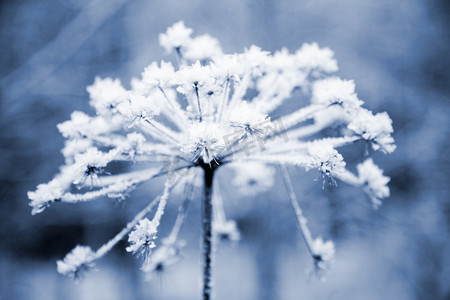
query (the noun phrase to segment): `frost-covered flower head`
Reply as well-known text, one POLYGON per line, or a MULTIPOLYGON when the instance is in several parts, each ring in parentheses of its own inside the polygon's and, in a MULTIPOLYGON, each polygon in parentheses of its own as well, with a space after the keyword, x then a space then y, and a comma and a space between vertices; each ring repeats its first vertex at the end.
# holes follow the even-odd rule
POLYGON ((325 280, 324 271, 328 270, 334 262, 335 252, 335 247, 333 241, 324 241, 320 237, 313 240, 311 249, 314 261, 315 269, 316 274, 322 279, 320 280, 325 280))
POLYGON ((169 240, 165 239, 160 246, 157 248, 149 259, 148 262, 143 265, 142 270, 150 274, 150 276, 159 273, 163 272, 167 267, 173 264, 178 261, 181 256, 181 250, 185 245, 184 241, 177 241, 169 240))
POLYGON ((386 112, 380 113, 374 115, 369 111, 365 109, 361 109, 354 115, 354 119, 352 121, 348 126, 349 129, 353 130, 356 134, 361 136, 365 140, 371 143, 373 150, 380 150, 386 153, 390 153, 394 151, 396 147, 394 143, 394 140, 391 135, 393 132, 392 121, 386 112))
POLYGON ((141 256, 148 257, 151 251, 156 245, 154 240, 157 238, 157 226, 152 222, 146 218, 141 220, 140 220, 138 224, 135 229, 129 235, 128 241, 131 245, 125 249, 129 252, 132 252, 141 256))
POLYGON ((333 176, 337 173, 343 172, 346 164, 343 159, 343 156, 335 150, 331 144, 324 142, 313 142, 308 149, 309 155, 310 153, 309 166, 306 168, 316 169, 319 171, 324 180, 326 179, 331 180, 334 185, 335 183, 333 176))
POLYGON ((217 237, 221 240, 239 241, 240 239, 240 233, 237 226, 236 222, 233 220, 228 220, 226 221, 217 221, 213 223, 213 228, 215 233, 217 237))
POLYGON ((57 268, 58 272, 62 274, 70 277, 77 278, 80 274, 80 272, 88 270, 93 266, 92 262, 95 258, 95 254, 92 249, 88 246, 83 246, 77 245, 71 252, 67 254, 65 258, 62 260, 57 261, 57 268))
MULTIPOLYGON (((145 257, 145 270, 157 270, 173 261, 179 254, 179 232, 187 210, 187 203, 194 200, 196 186, 188 176, 194 174, 186 170, 200 168, 211 181, 218 168, 234 168, 237 176, 221 184, 231 183, 239 187, 235 191, 247 197, 267 191, 274 183, 274 178, 278 173, 274 166, 282 167, 283 179, 306 242, 315 261, 321 264, 329 261, 334 251, 332 244, 311 237, 287 172, 286 165, 318 170, 325 182, 334 184, 336 179, 364 188, 375 203, 388 195, 387 180, 370 159, 358 167, 358 175, 350 173, 338 148, 360 141, 371 143, 373 149, 389 153, 395 149, 392 122, 386 112, 375 114, 361 107, 363 103, 356 94, 354 81, 341 79, 332 74, 339 69, 332 51, 315 43, 305 44, 293 54, 285 48, 272 54, 254 45, 240 53, 224 54, 217 39, 207 35, 192 37, 193 31, 180 21, 159 36, 161 47, 177 55, 177 65, 164 61, 151 63, 139 77, 132 80, 130 90, 123 87, 119 79, 97 78, 87 89, 95 114, 91 116, 82 112, 74 112, 69 120, 57 126, 67 141, 62 152, 65 157, 65 164, 55 178, 28 193, 33 214, 40 213, 53 202, 81 202, 103 197, 125 199, 131 190, 156 177, 168 175, 160 196, 149 202, 125 228, 96 251, 79 246, 58 263, 58 271, 69 276, 104 255, 119 241, 128 235, 128 251, 145 257), (182 190, 184 200, 170 236, 162 244, 158 244, 158 227, 173 188, 176 184, 185 186, 173 190, 182 190), (304 106, 295 99, 294 90, 303 93, 311 102, 304 106), (130 166, 126 171, 118 172, 110 165, 117 162, 125 162, 130 166), (338 136, 324 138, 323 133, 330 126, 337 127, 338 136), (289 100, 292 104, 288 111, 282 106, 289 100), (156 206, 156 211, 151 219, 147 217, 156 206)), ((222 203, 228 200, 217 197, 218 191, 209 181, 210 188, 214 191, 215 232, 227 234, 232 239, 239 238, 236 223, 226 218, 222 203)), ((209 189, 205 188, 205 195, 212 197, 209 189)))
POLYGON ((191 28, 186 28, 183 21, 179 21, 168 28, 166 33, 161 33, 159 36, 159 41, 161 46, 169 53, 176 49, 181 47, 190 43, 191 37, 190 37, 193 31, 191 28))
POLYGON ((381 203, 381 199, 389 197, 390 193, 389 187, 387 185, 391 178, 383 175, 383 171, 376 165, 374 164, 373 160, 370 158, 365 161, 357 166, 357 168, 359 179, 364 188, 364 190, 370 198, 374 207, 377 208, 381 203))

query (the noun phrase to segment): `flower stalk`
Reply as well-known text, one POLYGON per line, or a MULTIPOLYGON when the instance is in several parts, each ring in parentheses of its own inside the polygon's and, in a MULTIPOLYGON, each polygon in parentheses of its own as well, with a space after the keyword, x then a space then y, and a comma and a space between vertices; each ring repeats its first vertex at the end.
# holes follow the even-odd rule
POLYGON ((211 299, 212 285, 212 260, 213 240, 212 235, 213 213, 213 206, 212 202, 213 192, 213 181, 215 169, 215 165, 203 164, 204 176, 204 191, 202 205, 202 231, 203 265, 202 299, 207 300, 211 299))

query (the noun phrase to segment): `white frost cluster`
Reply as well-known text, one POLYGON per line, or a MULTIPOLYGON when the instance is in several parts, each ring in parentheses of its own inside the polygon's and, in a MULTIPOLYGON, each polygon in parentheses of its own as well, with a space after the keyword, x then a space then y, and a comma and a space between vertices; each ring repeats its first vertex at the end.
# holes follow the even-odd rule
POLYGON ((311 250, 313 253, 315 261, 317 267, 321 269, 328 269, 332 263, 334 259, 335 254, 335 250, 334 243, 331 241, 326 241, 325 243, 321 237, 314 239, 312 243, 312 248, 311 250))
POLYGON ((365 191, 371 199, 374 208, 377 208, 381 203, 381 199, 389 197, 390 193, 389 187, 387 185, 391 178, 383 175, 383 171, 379 167, 372 162, 374 161, 370 158, 365 161, 357 166, 357 169, 360 182, 363 186, 365 191))
POLYGON ((179 21, 168 28, 166 33, 161 33, 159 36, 160 45, 169 53, 173 51, 174 49, 179 48, 189 43, 191 37, 190 37, 193 31, 191 28, 186 28, 183 21, 179 21))
MULTIPOLYGON (((71 119, 57 126, 66 141, 63 154, 66 160, 59 173, 50 182, 38 185, 36 190, 28 192, 33 214, 40 213, 49 205, 56 202, 74 203, 93 200, 102 197, 124 199, 132 189, 158 176, 183 177, 195 168, 234 168, 235 175, 231 181, 237 193, 248 196, 269 190, 274 185, 276 172, 273 165, 290 165, 317 170, 325 181, 334 184, 336 179, 361 187, 368 193, 375 205, 389 194, 388 179, 370 159, 359 165, 357 175, 347 170, 345 161, 338 148, 358 142, 370 143, 373 149, 389 153, 395 149, 391 119, 385 112, 376 114, 362 107, 363 103, 355 93, 355 81, 339 79, 334 73, 338 70, 337 62, 332 51, 315 43, 303 44, 300 49, 292 53, 286 48, 271 53, 253 45, 240 53, 224 54, 218 40, 208 35, 192 36, 193 31, 180 20, 159 36, 160 45, 168 52, 176 55, 176 64, 164 61, 152 63, 146 67, 140 77, 131 79, 131 88, 125 88, 119 79, 97 77, 92 85, 87 88, 95 114, 91 115, 77 111, 72 113, 71 119), (110 164, 117 162, 131 166, 127 170, 115 173, 110 164), (303 106, 294 98, 300 93, 311 102, 303 106), (328 127, 333 127, 336 135, 332 137, 323 137, 328 127), (289 100, 291 105, 289 111, 281 107, 289 100)), ((90 248, 79 246, 58 263, 58 271, 68 275, 74 274, 103 255, 130 232, 128 251, 146 256, 154 248, 157 229, 171 190, 171 185, 166 183, 153 220, 145 218, 154 207, 151 202, 116 236, 94 253, 90 248)), ((155 249, 146 261, 146 270, 156 270, 178 258, 179 246, 173 238, 155 249)), ((236 224, 227 220, 222 207, 219 221, 215 226, 215 231, 238 239, 236 224)), ((332 243, 316 239, 313 246, 314 253, 320 256, 320 262, 327 262, 334 252, 332 243)), ((291 188, 288 197, 295 206, 295 194, 291 188)), ((178 234, 181 220, 174 225, 178 234)), ((306 222, 300 222, 304 230, 306 222)))
POLYGON ((308 168, 313 169, 317 169, 321 174, 323 179, 331 180, 332 183, 335 184, 335 180, 333 178, 336 173, 344 172, 346 163, 345 162, 342 155, 335 150, 331 144, 324 142, 314 142, 309 146, 308 151, 310 155, 309 164, 308 168))
POLYGON ((393 132, 392 121, 386 112, 380 113, 373 115, 372 112, 364 109, 361 109, 354 117, 352 121, 348 126, 349 129, 353 130, 356 134, 360 135, 363 139, 371 143, 374 150, 380 150, 386 153, 390 153, 394 151, 396 147, 394 143, 394 140, 391 135, 393 132))
POLYGON ((350 80, 343 80, 337 77, 331 77, 323 80, 319 80, 313 83, 312 88, 312 97, 311 99, 312 103, 333 105, 334 104, 340 105, 348 109, 352 109, 360 107, 363 103, 363 101, 359 100, 355 92, 355 85, 354 81, 350 80))
POLYGON ((128 240, 130 244, 126 249, 128 251, 143 257, 147 258, 150 253, 152 249, 156 247, 156 245, 154 241, 157 237, 157 228, 153 222, 146 218, 139 221, 139 224, 135 228, 129 235, 129 239, 128 240))
POLYGON ((240 240, 240 233, 237 226, 236 222, 233 220, 228 220, 224 221, 216 221, 213 223, 213 227, 215 235, 221 240, 238 241, 240 240))
POLYGON ((185 243, 182 241, 164 240, 161 246, 156 249, 150 257, 147 263, 144 264, 142 270, 150 274, 150 275, 164 271, 167 267, 175 263, 180 257, 180 250, 184 247, 185 243))
POLYGON ((95 257, 95 254, 89 246, 83 246, 77 245, 71 252, 67 254, 63 260, 57 261, 57 269, 60 274, 75 278, 79 276, 81 271, 85 271, 93 267, 93 261, 95 257))
POLYGON ((205 35, 198 36, 193 39, 189 42, 185 53, 184 54, 187 59, 196 60, 203 60, 222 55, 222 50, 219 41, 207 34, 203 34, 205 35))

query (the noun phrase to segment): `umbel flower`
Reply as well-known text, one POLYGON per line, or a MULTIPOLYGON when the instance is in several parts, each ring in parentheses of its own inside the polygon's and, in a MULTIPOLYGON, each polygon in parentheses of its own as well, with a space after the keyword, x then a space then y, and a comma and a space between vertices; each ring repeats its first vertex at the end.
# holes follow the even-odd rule
POLYGON ((357 97, 354 81, 336 78, 337 64, 330 49, 319 47, 316 43, 304 45, 292 54, 285 48, 272 54, 253 46, 241 53, 224 54, 218 41, 208 35, 191 37, 193 30, 185 27, 183 22, 177 22, 160 35, 160 43, 168 53, 176 54, 178 67, 169 62, 151 63, 138 78, 131 80, 131 90, 124 89, 119 79, 99 78, 88 88, 90 103, 97 113, 92 116, 75 111, 69 120, 57 126, 67 140, 63 152, 65 164, 53 180, 28 193, 33 214, 41 213, 45 208, 55 202, 82 202, 104 197, 125 199, 131 190, 155 177, 168 176, 160 195, 144 205, 143 210, 119 233, 96 251, 86 247, 78 246, 62 260, 58 262, 58 271, 63 274, 74 276, 108 252, 119 241, 129 234, 127 251, 144 257, 143 271, 161 270, 175 261, 183 244, 179 239, 180 228, 186 216, 188 204, 194 199, 199 186, 197 180, 203 173, 202 201, 203 263, 203 299, 210 299, 211 292, 212 244, 222 239, 239 240, 239 233, 235 222, 226 218, 221 196, 214 175, 220 168, 234 168, 237 175, 232 184, 239 187, 235 190, 249 196, 272 188, 275 174, 281 174, 300 229, 315 266, 325 270, 334 257, 334 246, 332 242, 313 238, 292 187, 287 165, 316 170, 323 183, 335 185, 337 179, 364 188, 375 207, 389 194, 388 179, 370 159, 358 166, 358 173, 354 174, 346 169, 344 158, 337 150, 341 147, 362 141, 374 149, 389 153, 395 149, 392 122, 386 113, 375 114, 361 107, 364 102, 357 97), (171 233, 159 244, 157 237, 159 223, 171 194, 182 189, 183 202, 171 233), (110 166, 112 162, 133 162, 126 172, 115 174, 110 166), (341 135, 323 138, 324 129, 337 126, 341 135), (302 92, 311 102, 305 105, 294 96, 302 92), (287 111, 282 105, 289 101, 298 107, 287 111), (156 211, 151 219, 147 217, 156 206, 156 211))

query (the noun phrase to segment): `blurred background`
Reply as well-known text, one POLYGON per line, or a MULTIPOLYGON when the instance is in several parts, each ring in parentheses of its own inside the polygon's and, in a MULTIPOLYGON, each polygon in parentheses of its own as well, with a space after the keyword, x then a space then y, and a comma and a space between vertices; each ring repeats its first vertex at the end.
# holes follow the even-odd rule
MULTIPOLYGON (((97 269, 75 282, 56 273, 56 262, 79 243, 97 248, 120 230, 160 187, 161 182, 155 181, 137 190, 123 203, 105 199, 78 205, 54 205, 41 214, 32 217, 26 192, 51 179, 64 161, 60 151, 64 142, 55 125, 68 119, 73 109, 94 113, 89 106, 86 86, 93 83, 95 76, 119 78, 127 88, 132 77, 137 77, 151 61, 172 60, 158 45, 158 34, 180 19, 197 34, 207 33, 219 39, 225 52, 234 54, 254 44, 272 52, 285 46, 293 52, 305 42, 315 42, 334 50, 340 69, 338 74, 342 79, 355 79, 358 95, 369 109, 388 112, 392 119, 398 148, 392 155, 374 154, 373 158, 391 178, 391 195, 376 212, 362 191, 342 184, 335 188, 322 188, 322 184, 314 181, 315 174, 289 169, 294 178, 296 191, 314 235, 334 240, 336 247, 336 262, 325 283, 308 276, 312 263, 300 236, 282 184, 278 179, 271 191, 252 197, 224 197, 227 214, 238 221, 242 237, 238 244, 222 244, 217 247, 215 270, 216 299, 450 299, 450 213, 449 188, 450 2, 445 0, 387 0, 371 1, 349 0, 229 0, 225 1, 63 0, 18 0, 1 2, 0 21, 0 92, 0 299, 198 299, 200 294, 199 203, 194 201, 181 236, 188 242, 183 254, 184 258, 148 282, 139 269, 141 263, 125 251, 125 241, 98 263, 97 269)), ((180 200, 175 199, 164 217, 162 232, 168 232, 180 200)), ((226 196, 232 188, 227 186, 227 172, 222 172, 222 186, 226 196)), ((349 158, 350 166, 357 161, 349 158)))

